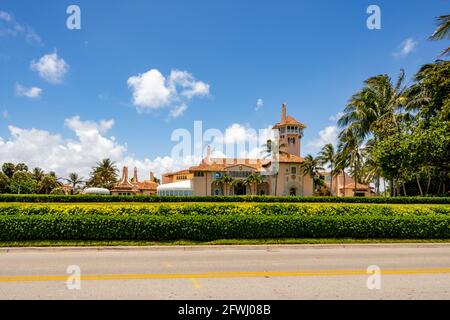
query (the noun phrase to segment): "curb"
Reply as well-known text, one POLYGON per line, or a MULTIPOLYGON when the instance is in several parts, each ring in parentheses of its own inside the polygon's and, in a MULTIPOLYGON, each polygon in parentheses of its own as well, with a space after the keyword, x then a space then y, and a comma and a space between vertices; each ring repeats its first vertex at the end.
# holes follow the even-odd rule
POLYGON ((278 249, 335 249, 358 248, 370 248, 374 249, 393 248, 450 248, 450 243, 374 243, 372 244, 369 243, 365 244, 284 244, 262 245, 198 245, 176 246, 119 246, 67 247, 8 247, 0 248, 0 254, 5 253, 42 252, 112 252, 135 251, 196 251, 219 250, 257 250, 274 251, 278 249))

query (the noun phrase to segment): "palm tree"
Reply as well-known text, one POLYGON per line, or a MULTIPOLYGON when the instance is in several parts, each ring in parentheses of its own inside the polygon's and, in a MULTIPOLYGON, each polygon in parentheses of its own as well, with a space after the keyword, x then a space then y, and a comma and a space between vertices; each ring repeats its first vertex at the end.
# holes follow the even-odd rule
POLYGON ((32 174, 34 179, 38 182, 40 182, 42 179, 45 173, 44 172, 41 168, 36 167, 36 168, 33 169, 32 174))
POLYGON ((250 186, 251 192, 252 195, 256 195, 257 191, 257 186, 263 182, 263 180, 262 176, 258 173, 252 173, 243 181, 244 185, 246 185, 250 186))
POLYGON ((104 188, 111 189, 117 181, 117 174, 118 170, 115 162, 114 162, 109 159, 103 159, 102 161, 98 162, 96 166, 92 170, 90 174, 90 179, 88 183, 91 186, 101 187, 104 188))
POLYGON ((377 141, 396 132, 398 128, 399 115, 397 111, 401 109, 407 102, 404 84, 405 78, 405 74, 402 69, 394 86, 389 76, 385 75, 381 75, 369 78, 364 83, 364 87, 351 97, 346 107, 345 107, 343 116, 338 120, 338 124, 342 129, 350 128, 362 140, 373 136, 377 141))
MULTIPOLYGON (((342 173, 343 177, 343 183, 344 189, 343 196, 345 196, 346 175, 345 169, 349 166, 349 159, 348 154, 344 153, 340 146, 339 147, 336 154, 335 165, 335 172, 338 173, 338 180, 339 178, 339 174, 342 173)), ((339 179, 337 184, 338 188, 338 197, 339 195, 339 179)))
POLYGON ((322 149, 320 153, 319 154, 319 158, 322 162, 322 165, 327 164, 329 164, 330 172, 330 192, 332 196, 333 194, 333 178, 335 171, 334 173, 335 168, 334 167, 336 155, 334 148, 332 144, 326 144, 322 149))
POLYGON ((38 183, 39 193, 50 194, 51 191, 56 188, 60 186, 60 185, 55 177, 49 174, 45 174, 38 183))
POLYGON ((70 173, 69 176, 69 178, 65 179, 70 185, 71 183, 71 194, 74 194, 75 191, 77 186, 85 182, 83 177, 78 177, 80 176, 76 173, 70 173))
POLYGON ((399 113, 409 102, 408 98, 409 94, 404 84, 405 78, 405 74, 402 69, 394 85, 388 75, 382 75, 372 77, 366 80, 362 89, 352 96, 344 110, 344 115, 338 120, 338 124, 343 130, 340 135, 342 144, 339 150, 343 162, 340 169, 344 170, 347 166, 347 161, 357 171, 352 174, 358 175, 358 170, 357 166, 360 166, 362 157, 361 152, 361 144, 365 142, 368 144, 373 139, 375 144, 390 136, 399 132, 405 118, 405 113, 399 113), (357 149, 352 150, 353 147, 357 149))
POLYGON ((300 172, 304 175, 308 175, 313 179, 314 191, 317 184, 316 177, 319 173, 320 171, 324 170, 322 166, 321 165, 321 160, 318 158, 314 158, 312 155, 308 154, 304 159, 304 160, 300 165, 300 172))
POLYGON ((225 195, 229 195, 229 187, 233 186, 234 180, 232 177, 225 174, 224 176, 223 174, 220 178, 216 180, 216 183, 222 186, 223 186, 224 192, 225 195))
MULTIPOLYGON (((268 140, 267 143, 262 146, 263 150, 263 158, 265 159, 269 158, 272 162, 275 158, 277 162, 279 158, 279 157, 283 156, 290 157, 290 154, 285 150, 286 148, 286 144, 284 143, 279 143, 279 142, 275 145, 276 149, 275 147, 274 149, 274 144, 272 140, 268 140)), ((279 172, 279 167, 276 171, 275 176, 275 180, 274 184, 275 190, 274 195, 276 195, 277 189, 277 184, 279 172)))
POLYGON ((357 188, 357 183, 359 179, 359 169, 361 166, 363 157, 362 154, 361 144, 362 144, 361 138, 359 137, 355 131, 350 128, 342 131, 339 137, 340 141, 339 142, 339 148, 344 156, 348 158, 349 165, 353 167, 354 189, 355 191, 357 188))
MULTIPOLYGON (((450 15, 445 15, 437 17, 438 27, 430 37, 430 40, 441 40, 446 38, 450 38, 450 15)), ((450 54, 450 47, 446 49, 441 53, 441 56, 450 54)))

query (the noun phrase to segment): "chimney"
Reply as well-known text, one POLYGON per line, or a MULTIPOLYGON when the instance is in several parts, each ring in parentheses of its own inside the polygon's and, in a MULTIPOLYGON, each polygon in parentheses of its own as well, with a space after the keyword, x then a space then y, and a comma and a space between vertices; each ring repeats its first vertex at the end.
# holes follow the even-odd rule
POLYGON ((138 180, 138 176, 137 167, 134 167, 134 171, 133 182, 135 183, 139 182, 138 180))
POLYGON ((154 174, 151 170, 150 172, 150 181, 153 182, 154 180, 154 174))
POLYGON ((123 167, 122 181, 120 182, 125 183, 128 181, 128 167, 126 166, 123 167))
POLYGON ((282 121, 285 120, 287 115, 286 114, 286 105, 284 102, 282 105, 282 119, 281 119, 282 121))

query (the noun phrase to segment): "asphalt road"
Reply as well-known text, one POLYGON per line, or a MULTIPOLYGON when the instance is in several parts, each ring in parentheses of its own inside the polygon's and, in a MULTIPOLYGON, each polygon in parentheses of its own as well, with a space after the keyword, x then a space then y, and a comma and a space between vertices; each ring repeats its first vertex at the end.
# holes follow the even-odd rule
POLYGON ((0 249, 0 299, 450 299, 450 245, 442 244, 424 245, 370 245, 278 246, 174 247, 122 248, 96 248, 0 249), (374 266, 375 273, 367 274, 368 266, 374 266), (68 266, 70 272, 75 273, 69 280, 68 266), (80 282, 76 274, 79 267, 80 282))

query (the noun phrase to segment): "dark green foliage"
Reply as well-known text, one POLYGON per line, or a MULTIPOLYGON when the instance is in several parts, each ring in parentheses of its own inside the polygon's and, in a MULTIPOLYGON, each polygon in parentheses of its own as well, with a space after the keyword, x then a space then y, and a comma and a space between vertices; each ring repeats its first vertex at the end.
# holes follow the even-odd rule
POLYGON ((255 202, 306 203, 365 203, 420 204, 450 204, 450 197, 308 197, 294 196, 286 197, 264 196, 192 196, 188 197, 166 196, 118 196, 96 195, 40 195, 34 194, 28 195, 0 194, 0 202, 37 202, 41 203, 50 202, 73 203, 90 202, 149 202, 153 203, 164 202, 255 202))
POLYGON ((157 241, 172 240, 190 240, 207 241, 219 239, 297 238, 349 238, 446 239, 450 238, 450 208, 433 206, 429 207, 413 206, 398 207, 365 205, 355 206, 346 205, 323 206, 284 204, 255 204, 251 205, 229 204, 208 205, 204 204, 188 204, 135 207, 124 207, 30 206, 16 205, 0 207, 0 241, 41 240, 153 240, 157 241))

